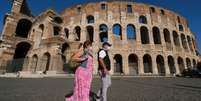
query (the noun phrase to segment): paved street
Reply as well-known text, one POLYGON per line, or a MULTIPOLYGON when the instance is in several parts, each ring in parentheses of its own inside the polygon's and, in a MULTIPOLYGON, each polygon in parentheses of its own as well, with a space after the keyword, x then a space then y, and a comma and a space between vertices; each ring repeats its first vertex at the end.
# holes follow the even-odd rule
MULTIPOLYGON (((111 101, 201 101, 201 79, 181 78, 113 78, 113 84, 111 88, 109 89, 108 100, 111 101)), ((64 101, 64 96, 69 93, 72 89, 73 83, 73 79, 61 78, 54 78, 32 79, 28 79, 0 78, 0 101, 64 101)), ((100 84, 98 79, 94 79, 93 85, 92 87, 92 91, 96 92, 100 84)))

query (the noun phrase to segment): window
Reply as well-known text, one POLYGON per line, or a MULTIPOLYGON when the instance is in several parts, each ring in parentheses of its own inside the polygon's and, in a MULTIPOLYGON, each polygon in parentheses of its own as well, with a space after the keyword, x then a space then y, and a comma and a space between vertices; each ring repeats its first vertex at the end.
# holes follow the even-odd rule
POLYGON ((130 40, 137 38, 136 37, 136 35, 135 26, 131 24, 130 24, 128 25, 127 26, 127 39, 130 40))
POLYGON ((81 7, 78 7, 77 10, 78 13, 81 13, 81 7))
POLYGON ((181 25, 179 25, 179 31, 184 31, 183 26, 181 25))
POLYGON ((61 30, 60 27, 54 26, 54 35, 59 35, 61 30))
POLYGON ((149 40, 149 33, 147 27, 142 26, 140 29, 141 39, 141 43, 144 44, 149 44, 150 43, 149 40))
POLYGON ((165 15, 165 11, 161 9, 161 15, 165 15))
POLYGON ((107 10, 107 5, 105 4, 101 4, 101 10, 107 10))
POLYGON ((127 13, 132 13, 132 5, 127 5, 127 13))
POLYGON ((113 28, 112 31, 113 29, 113 34, 120 37, 121 41, 122 39, 122 29, 120 24, 115 24, 114 26, 113 24, 113 28))
POLYGON ((181 17, 177 16, 178 23, 182 22, 180 20, 180 18, 181 17))
POLYGON ((155 13, 155 8, 154 7, 150 7, 150 9, 151 13, 155 13))
POLYGON ((145 16, 140 16, 139 21, 139 22, 143 24, 147 24, 147 18, 145 16))
POLYGON ((90 15, 88 16, 87 17, 87 23, 89 24, 94 23, 94 16, 90 15))

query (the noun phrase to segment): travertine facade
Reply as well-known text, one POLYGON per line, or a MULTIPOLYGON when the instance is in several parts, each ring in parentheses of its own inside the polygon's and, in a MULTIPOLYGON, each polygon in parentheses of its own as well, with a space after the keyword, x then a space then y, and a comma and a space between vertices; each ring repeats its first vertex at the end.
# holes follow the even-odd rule
MULTIPOLYGON (((23 71, 33 73, 40 71, 45 71, 48 73, 63 73, 63 63, 69 60, 70 56, 78 48, 80 43, 89 40, 93 41, 94 53, 94 67, 97 68, 96 53, 101 46, 102 41, 108 41, 113 44, 113 45, 109 53, 112 63, 112 74, 116 74, 123 73, 127 75, 167 75, 180 74, 183 69, 188 68, 193 68, 196 64, 199 58, 196 54, 197 49, 196 44, 195 37, 188 26, 187 21, 181 16, 171 11, 156 6, 132 2, 121 1, 105 2, 91 3, 80 5, 65 9, 61 14, 59 14, 52 10, 48 10, 35 17, 31 15, 25 0, 14 0, 11 13, 5 15, 4 26, 1 38, 0 51, 1 62, 4 66, 0 67, 2 71, 10 72, 23 71)), ((94 69, 94 73, 96 73, 96 69, 94 69)))

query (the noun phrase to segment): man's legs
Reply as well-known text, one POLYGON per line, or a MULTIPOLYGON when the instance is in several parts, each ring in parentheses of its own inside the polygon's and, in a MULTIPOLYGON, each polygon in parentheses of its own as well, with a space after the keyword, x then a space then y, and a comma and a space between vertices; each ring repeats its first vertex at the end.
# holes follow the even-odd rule
POLYGON ((107 75, 104 77, 101 76, 101 88, 98 93, 97 95, 100 96, 101 100, 102 101, 107 101, 107 90, 109 86, 110 88, 111 83, 111 79, 110 75, 107 75))

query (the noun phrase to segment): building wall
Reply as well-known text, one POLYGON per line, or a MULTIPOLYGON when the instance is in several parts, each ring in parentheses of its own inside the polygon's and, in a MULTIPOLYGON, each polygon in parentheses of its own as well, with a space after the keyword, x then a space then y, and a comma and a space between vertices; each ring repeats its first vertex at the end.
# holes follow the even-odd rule
MULTIPOLYGON (((47 71, 63 72, 62 64, 68 61, 72 53, 73 53, 78 49, 79 43, 82 43, 89 38, 93 42, 94 56, 97 57, 97 53, 102 44, 100 36, 101 34, 108 35, 107 39, 113 45, 109 53, 111 59, 112 67, 111 73, 116 74, 123 73, 127 75, 167 75, 180 74, 183 69, 189 68, 193 68, 199 59, 195 52, 197 49, 194 35, 191 31, 185 18, 169 10, 151 5, 132 2, 120 2, 115 1, 111 2, 106 2, 90 3, 67 8, 60 14, 59 14, 52 10, 47 10, 36 17, 28 16, 19 12, 15 8, 11 14, 7 15, 5 23, 2 37, 4 41, 3 44, 7 44, 11 46, 2 52, 1 57, 9 56, 3 61, 12 60, 17 48, 18 43, 23 42, 29 43, 31 47, 25 57, 28 61, 27 64, 22 71, 46 71, 47 64, 44 64, 44 61, 47 61, 46 55, 49 54, 49 63, 47 71), (18 24, 21 19, 28 19, 32 24, 27 37, 23 38, 15 35, 18 24), (135 37, 129 38, 130 36, 127 35, 128 25, 132 25, 135 30, 135 37), (144 44, 142 38, 144 34, 143 28, 147 29, 148 39, 148 43, 144 44), (114 27, 116 25, 121 28, 120 31, 120 35, 115 34, 114 27), (108 31, 100 30, 100 24, 104 24, 107 28, 108 31), (165 29, 169 33, 169 37, 165 36, 165 29), (174 59, 170 63, 170 58, 174 59), (92 20, 89 21, 90 16, 92 20), (170 66, 171 63, 174 64, 170 66)), ((97 60, 94 58, 94 73, 95 75, 97 72, 97 60)))

